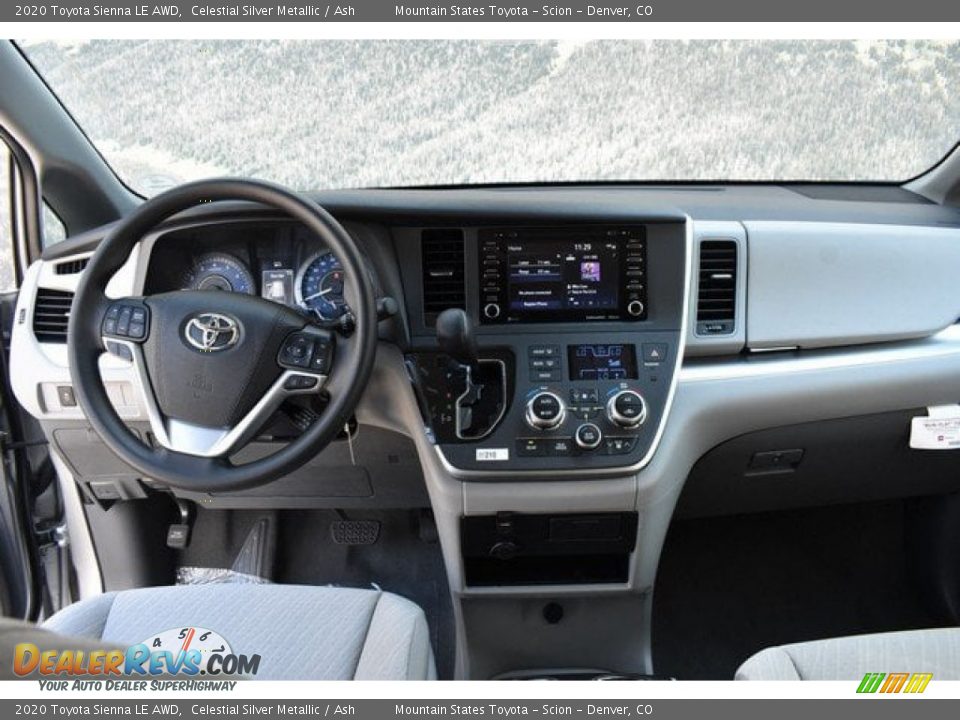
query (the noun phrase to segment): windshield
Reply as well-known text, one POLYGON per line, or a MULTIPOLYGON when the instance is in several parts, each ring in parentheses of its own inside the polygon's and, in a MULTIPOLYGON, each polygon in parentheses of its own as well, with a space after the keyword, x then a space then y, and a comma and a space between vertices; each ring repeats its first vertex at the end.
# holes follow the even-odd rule
POLYGON ((136 191, 149 196, 182 181, 227 174, 270 179, 298 189, 515 182, 710 180, 904 181, 933 165, 957 142, 960 100, 960 42, 751 41, 286 41, 152 41, 31 42, 23 45, 30 58, 120 177, 136 191))

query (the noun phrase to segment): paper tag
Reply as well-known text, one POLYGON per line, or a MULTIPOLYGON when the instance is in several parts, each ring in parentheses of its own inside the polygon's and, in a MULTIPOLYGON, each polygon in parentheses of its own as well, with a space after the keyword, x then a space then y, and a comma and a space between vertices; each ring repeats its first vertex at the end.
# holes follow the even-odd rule
POLYGON ((928 408, 928 416, 912 418, 911 423, 910 447, 914 449, 941 450, 960 449, 960 405, 946 405, 928 408))
POLYGON ((476 461, 505 461, 509 460, 509 448, 478 448, 476 451, 476 461))

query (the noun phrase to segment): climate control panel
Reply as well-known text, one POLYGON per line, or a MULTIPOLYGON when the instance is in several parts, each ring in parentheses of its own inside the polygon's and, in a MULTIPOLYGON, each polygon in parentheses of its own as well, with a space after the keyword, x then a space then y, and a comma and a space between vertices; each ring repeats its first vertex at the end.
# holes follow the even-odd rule
POLYGON ((565 337, 529 335, 524 342, 511 341, 513 400, 495 429, 477 442, 439 442, 440 449, 447 462, 456 468, 485 471, 508 470, 554 470, 637 466, 650 451, 665 410, 676 366, 679 338, 677 333, 666 332, 578 334, 575 342, 564 342, 565 337))

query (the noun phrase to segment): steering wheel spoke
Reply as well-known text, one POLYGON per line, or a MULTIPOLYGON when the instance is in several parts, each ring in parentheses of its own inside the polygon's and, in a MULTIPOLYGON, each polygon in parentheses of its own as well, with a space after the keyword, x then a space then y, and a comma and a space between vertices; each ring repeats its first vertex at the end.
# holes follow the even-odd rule
POLYGON ((227 427, 219 427, 204 425, 166 416, 161 411, 152 387, 141 347, 128 341, 118 341, 128 350, 135 369, 138 389, 145 404, 152 435, 162 448, 181 454, 204 458, 226 458, 254 438, 280 406, 286 398, 294 395, 316 393, 322 389, 327 379, 327 375, 305 370, 286 370, 268 389, 261 399, 234 425, 227 427))

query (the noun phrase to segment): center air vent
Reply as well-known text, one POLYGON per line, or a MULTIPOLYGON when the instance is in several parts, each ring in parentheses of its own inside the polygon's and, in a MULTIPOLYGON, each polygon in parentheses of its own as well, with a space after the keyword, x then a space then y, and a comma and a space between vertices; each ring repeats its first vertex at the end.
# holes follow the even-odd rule
POLYGON ((89 258, 80 258, 82 259, 77 259, 60 262, 55 264, 55 273, 58 275, 66 275, 77 274, 84 270, 89 261, 89 258))
POLYGON ((432 229, 422 231, 421 248, 423 307, 425 324, 430 327, 435 323, 437 315, 444 310, 451 308, 465 309, 465 276, 464 235, 460 229, 432 229))
POLYGON ((720 335, 733 334, 735 327, 736 300, 737 290, 737 242, 730 240, 704 240, 700 244, 698 297, 696 334, 701 335, 720 335))
POLYGON ((35 336, 40 342, 65 343, 67 339, 67 330, 72 302, 74 295, 70 292, 43 288, 39 288, 36 297, 33 318, 33 328, 35 336))

